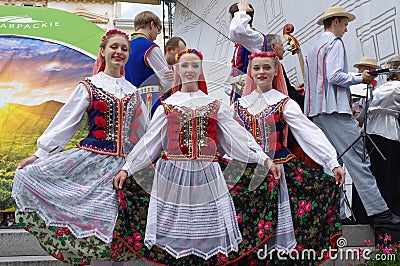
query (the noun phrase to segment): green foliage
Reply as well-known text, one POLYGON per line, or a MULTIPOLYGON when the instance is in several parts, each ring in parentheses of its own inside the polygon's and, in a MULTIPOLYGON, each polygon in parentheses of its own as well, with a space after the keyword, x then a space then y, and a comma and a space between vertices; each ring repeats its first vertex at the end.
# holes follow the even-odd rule
MULTIPOLYGON (((9 139, 2 139, 0 149, 0 211, 11 208, 15 206, 14 200, 11 196, 12 187, 15 171, 19 163, 25 158, 33 154, 36 150, 36 139, 41 135, 36 132, 32 132, 29 134, 17 134, 14 132, 15 139, 7 138, 9 139)), ((87 118, 85 116, 78 130, 71 140, 66 146, 65 149, 69 149, 74 148, 77 142, 78 142, 87 136, 87 118)), ((44 124, 41 133, 47 128, 47 124, 44 124)))

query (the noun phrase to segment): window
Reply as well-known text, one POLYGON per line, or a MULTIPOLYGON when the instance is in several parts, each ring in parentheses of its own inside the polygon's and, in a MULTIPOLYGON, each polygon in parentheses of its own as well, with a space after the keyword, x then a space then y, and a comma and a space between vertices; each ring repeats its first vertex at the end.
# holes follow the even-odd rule
POLYGON ((40 4, 30 3, 22 3, 22 6, 33 7, 41 7, 41 5, 40 4))

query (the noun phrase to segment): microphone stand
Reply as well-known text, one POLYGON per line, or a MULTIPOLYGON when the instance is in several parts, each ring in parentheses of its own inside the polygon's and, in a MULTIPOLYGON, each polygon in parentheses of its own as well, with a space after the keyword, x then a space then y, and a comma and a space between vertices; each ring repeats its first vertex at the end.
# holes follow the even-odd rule
POLYGON ((348 151, 352 148, 364 163, 367 159, 370 153, 376 149, 380 155, 383 159, 384 160, 386 160, 386 158, 372 139, 367 132, 367 114, 369 106, 369 92, 371 88, 371 84, 368 84, 366 89, 365 104, 365 109, 363 121, 363 129, 360 133, 360 136, 347 148, 338 156, 338 160, 348 151), (363 148, 362 153, 360 154, 354 149, 354 145, 361 139, 362 140, 363 148), (370 141, 373 146, 373 147, 369 153, 368 152, 366 148, 366 143, 367 139, 370 141))
MULTIPOLYGON (((367 132, 367 123, 368 119, 367 116, 369 105, 369 94, 371 89, 371 85, 369 84, 368 83, 366 90, 366 96, 362 96, 365 97, 365 107, 364 109, 365 111, 363 115, 363 128, 361 132, 360 131, 360 136, 345 150, 338 156, 338 160, 347 152, 352 148, 361 159, 363 163, 366 161, 370 153, 376 149, 381 156, 386 162, 386 158, 372 139, 367 132), (354 149, 354 145, 361 139, 363 147, 362 153, 360 154, 354 149), (373 147, 370 151, 369 154, 366 148, 366 143, 367 139, 372 143, 373 147)), ((346 194, 346 190, 343 185, 343 189, 344 201, 345 203, 347 208, 349 209, 351 213, 351 218, 352 216, 355 223, 356 221, 355 216, 352 208, 348 198, 346 194)))

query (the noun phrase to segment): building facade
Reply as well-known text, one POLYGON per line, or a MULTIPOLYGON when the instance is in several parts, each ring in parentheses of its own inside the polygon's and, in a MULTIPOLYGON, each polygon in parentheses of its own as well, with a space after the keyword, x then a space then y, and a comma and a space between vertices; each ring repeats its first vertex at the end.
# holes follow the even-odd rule
MULTIPOLYGON (((3 5, 10 6, 23 6, 35 8, 51 8, 66 11, 77 15, 95 24, 105 30, 117 28, 129 34, 134 32, 133 18, 121 18, 121 2, 110 0, 3 0, 3 5)), ((163 32, 157 37, 156 42, 160 47, 164 47, 164 36, 163 32)), ((168 37, 168 23, 164 23, 165 33, 167 39, 168 37)), ((153 4, 158 1, 152 1, 153 4)), ((140 2, 139 0, 134 2, 140 2)))

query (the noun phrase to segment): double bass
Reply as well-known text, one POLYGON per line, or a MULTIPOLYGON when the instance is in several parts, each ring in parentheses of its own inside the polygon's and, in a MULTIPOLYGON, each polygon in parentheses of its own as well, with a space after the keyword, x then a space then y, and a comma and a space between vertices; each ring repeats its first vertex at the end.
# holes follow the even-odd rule
MULTIPOLYGON (((285 40, 286 40, 289 47, 288 49, 293 55, 297 55, 299 62, 302 74, 303 80, 305 75, 304 68, 304 59, 301 51, 300 44, 295 37, 290 34, 294 32, 294 26, 291 24, 286 24, 283 29, 283 35, 285 40)), ((293 137, 293 141, 288 142, 289 149, 295 154, 296 158, 320 170, 322 167, 310 158, 301 148, 297 142, 293 137)), ((302 94, 304 97, 304 89, 302 94)))
POLYGON ((292 52, 292 56, 297 54, 300 65, 300 67, 302 72, 303 80, 305 75, 304 70, 304 59, 301 51, 300 44, 297 39, 293 36, 290 34, 294 32, 294 25, 292 24, 286 24, 283 29, 283 34, 284 38, 289 46, 288 51, 292 52))

